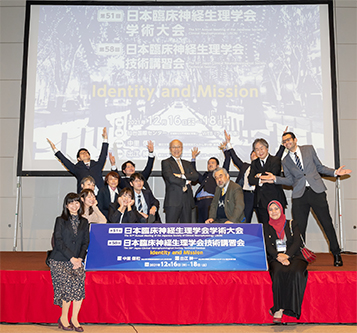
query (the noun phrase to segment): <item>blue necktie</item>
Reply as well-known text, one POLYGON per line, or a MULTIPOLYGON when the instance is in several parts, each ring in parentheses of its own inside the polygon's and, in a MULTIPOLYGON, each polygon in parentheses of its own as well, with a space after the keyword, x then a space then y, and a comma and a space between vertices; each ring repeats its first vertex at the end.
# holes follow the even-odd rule
POLYGON ((142 212, 143 208, 141 199, 141 195, 138 195, 138 211, 141 212, 142 212))
POLYGON ((294 153, 295 155, 295 161, 298 168, 302 171, 303 171, 303 170, 300 159, 296 152, 294 153))

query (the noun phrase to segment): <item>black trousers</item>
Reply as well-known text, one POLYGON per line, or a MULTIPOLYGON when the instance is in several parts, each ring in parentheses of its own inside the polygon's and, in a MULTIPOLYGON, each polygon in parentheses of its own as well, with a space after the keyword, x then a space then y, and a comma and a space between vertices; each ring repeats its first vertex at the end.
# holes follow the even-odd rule
POLYGON ((166 223, 192 223, 192 209, 191 205, 192 201, 192 198, 190 198, 190 194, 188 192, 184 192, 182 196, 182 201, 181 201, 179 206, 169 206, 165 207, 166 221, 166 223))
POLYGON ((251 223, 254 207, 254 192, 243 190, 244 200, 245 207, 244 209, 245 219, 246 217, 245 223, 251 223))
POLYGON ((308 217, 311 208, 312 208, 318 219, 329 241, 330 245, 330 251, 334 254, 340 254, 340 249, 333 224, 332 219, 329 212, 329 208, 325 192, 319 193, 314 192, 310 187, 307 187, 302 197, 292 199, 292 211, 293 219, 298 222, 298 225, 302 236, 305 240, 308 217))
POLYGON ((197 223, 205 223, 205 222, 208 218, 210 206, 213 200, 213 196, 212 198, 208 198, 200 200, 197 200, 197 211, 198 215, 197 219, 197 223))

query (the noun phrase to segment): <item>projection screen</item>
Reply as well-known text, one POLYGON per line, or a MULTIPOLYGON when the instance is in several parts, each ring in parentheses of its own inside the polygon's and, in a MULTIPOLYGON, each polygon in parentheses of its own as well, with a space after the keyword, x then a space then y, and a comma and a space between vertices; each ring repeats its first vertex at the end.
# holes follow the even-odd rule
MULTIPOLYGON (((267 4, 247 2, 177 2, 173 3, 107 2, 31 2, 27 3, 18 166, 18 175, 67 175, 68 173, 55 157, 46 139, 50 139, 69 158, 75 163, 77 150, 86 146, 94 160, 98 157, 101 147, 103 126, 108 128, 110 150, 116 158, 118 167, 126 160, 134 160, 139 171, 144 168, 148 154, 146 144, 148 140, 154 141, 156 158, 153 170, 160 171, 161 160, 169 156, 169 142, 173 139, 182 140, 184 147, 184 159, 191 159, 191 147, 198 147, 201 152, 196 165, 199 170, 205 170, 207 159, 214 155, 222 161, 222 154, 217 147, 224 138, 224 128, 231 134, 234 148, 242 160, 249 160, 252 141, 259 136, 270 142, 270 151, 274 154, 280 143, 281 134, 286 126, 296 133, 300 144, 313 144, 323 162, 328 165, 334 165, 337 127, 333 120, 336 115, 334 85, 332 14, 332 1, 311 3, 271 2, 267 4)), ((105 169, 111 168, 108 162, 105 169)))

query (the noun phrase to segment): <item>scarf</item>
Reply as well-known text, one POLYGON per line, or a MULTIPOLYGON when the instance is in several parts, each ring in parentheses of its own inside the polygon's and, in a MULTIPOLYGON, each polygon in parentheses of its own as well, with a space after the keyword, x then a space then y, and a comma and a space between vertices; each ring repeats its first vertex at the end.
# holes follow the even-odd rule
POLYGON ((273 204, 277 205, 281 212, 281 216, 277 219, 275 220, 269 217, 269 219, 268 223, 274 228, 279 239, 284 239, 285 234, 284 229, 286 218, 285 214, 283 212, 283 208, 279 201, 272 200, 268 205, 268 211, 269 213, 269 208, 271 204, 273 204))

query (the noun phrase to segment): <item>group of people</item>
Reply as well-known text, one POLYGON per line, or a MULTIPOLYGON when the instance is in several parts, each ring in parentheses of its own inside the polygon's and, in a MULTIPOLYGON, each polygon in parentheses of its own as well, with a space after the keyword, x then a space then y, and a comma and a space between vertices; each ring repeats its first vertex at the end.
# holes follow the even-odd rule
MULTIPOLYGON (((307 280, 307 263, 300 253, 301 235, 304 240, 310 207, 314 210, 330 243, 330 249, 334 257, 334 266, 343 266, 341 252, 333 226, 326 197, 326 189, 320 174, 338 177, 352 172, 343 166, 335 170, 322 165, 313 146, 298 146, 294 133, 285 130, 282 137, 282 144, 275 156, 269 154, 269 144, 264 138, 254 140, 250 157, 251 163, 245 163, 239 158, 232 147, 230 135, 225 131, 225 140, 220 147, 224 152, 225 158, 223 167, 219 167, 219 160, 212 156, 207 163, 207 171, 202 174, 196 170, 196 159, 200 152, 195 146, 192 150, 192 161, 182 159, 183 145, 181 141, 176 139, 170 142, 169 147, 171 156, 161 162, 162 174, 165 184, 164 210, 166 215, 166 223, 192 223, 193 208, 197 207, 197 223, 250 223, 254 209, 259 222, 263 224, 265 241, 270 273, 273 283, 274 305, 269 311, 275 323, 280 323, 283 314, 300 318, 302 300, 307 280), (285 209, 287 203, 282 185, 292 186, 292 209, 293 221, 286 220, 285 209), (229 168, 231 160, 240 171, 235 182, 230 179, 229 168), (199 186, 194 196, 192 185, 197 183, 199 186), (285 148, 289 153, 281 160, 285 148)), ((116 168, 114 155, 108 154, 112 168, 103 181, 102 174, 108 151, 108 141, 106 129, 104 127, 102 148, 98 161, 91 160, 88 150, 82 147, 77 154, 77 164, 73 163, 62 154, 49 139, 48 140, 56 156, 77 179, 77 193, 69 193, 64 199, 62 215, 56 219, 53 237, 53 249, 48 257, 47 262, 51 269, 55 296, 54 303, 62 307, 62 314, 58 322, 59 327, 65 330, 84 331, 78 320, 78 313, 85 295, 83 262, 89 242, 89 223, 148 223, 161 222, 159 214, 159 202, 155 197, 148 183, 154 161, 154 145, 150 140, 147 147, 149 154, 145 169, 140 173, 135 171, 135 165, 131 160, 122 164, 122 177, 116 168), (68 322, 68 312, 71 302, 73 302, 72 318, 68 322)))

